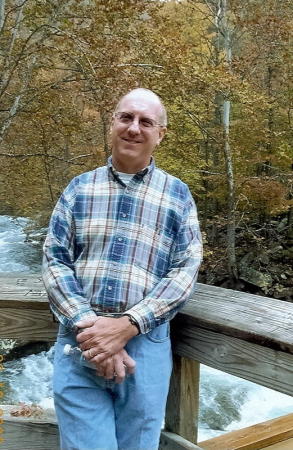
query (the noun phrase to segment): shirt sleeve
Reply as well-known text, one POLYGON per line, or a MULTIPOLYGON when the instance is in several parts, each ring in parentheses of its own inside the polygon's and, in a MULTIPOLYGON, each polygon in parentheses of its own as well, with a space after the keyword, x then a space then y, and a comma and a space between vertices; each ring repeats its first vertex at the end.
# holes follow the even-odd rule
POLYGON ((146 333, 155 327, 173 318, 178 311, 185 303, 191 295, 194 290, 202 257, 202 243, 198 220, 196 207, 190 193, 189 194, 189 200, 186 206, 182 222, 174 243, 174 250, 171 261, 170 268, 166 274, 146 297, 140 302, 127 311, 135 320, 138 323, 141 333, 146 333))
POLYGON ((73 179, 61 196, 55 207, 50 221, 49 228, 43 249, 44 251, 42 273, 44 284, 48 294, 50 307, 53 313, 60 322, 67 327, 75 329, 76 324, 79 320, 87 318, 96 318, 96 314, 92 309, 90 303, 86 298, 82 288, 75 275, 74 264, 74 246, 75 242, 74 223, 72 212, 78 183, 77 179, 73 179))

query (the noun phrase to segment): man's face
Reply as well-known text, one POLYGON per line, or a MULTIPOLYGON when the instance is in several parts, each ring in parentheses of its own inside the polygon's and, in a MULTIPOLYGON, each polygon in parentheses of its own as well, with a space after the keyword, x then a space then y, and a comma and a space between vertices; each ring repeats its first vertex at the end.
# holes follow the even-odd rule
POLYGON ((122 171, 126 171, 125 167, 129 168, 128 172, 138 171, 149 165, 150 159, 155 147, 160 143, 167 129, 158 125, 160 123, 161 105, 154 97, 145 93, 131 93, 123 98, 113 119, 111 131, 112 151, 113 163, 115 168, 122 171), (154 126, 148 124, 156 124, 154 126))

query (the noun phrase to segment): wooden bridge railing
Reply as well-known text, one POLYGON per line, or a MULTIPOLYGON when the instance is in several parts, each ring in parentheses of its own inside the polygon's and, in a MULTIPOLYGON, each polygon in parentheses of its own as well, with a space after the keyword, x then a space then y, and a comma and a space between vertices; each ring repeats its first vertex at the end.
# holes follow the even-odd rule
MULTIPOLYGON (((166 412, 165 429, 162 433, 161 448, 174 450, 187 449, 223 450, 242 449, 261 449, 273 443, 293 437, 293 414, 259 429, 255 428, 234 438, 226 435, 197 444, 197 432, 199 377, 199 367, 201 363, 228 373, 293 396, 293 304, 291 303, 216 287, 199 284, 194 296, 172 322, 172 336, 174 360, 174 368, 166 412)), ((49 311, 46 294, 39 275, 0 275, 0 320, 1 338, 17 338, 33 341, 49 341, 55 339, 57 327, 49 311)), ((15 449, 21 448, 16 445, 6 448, 15 449)))

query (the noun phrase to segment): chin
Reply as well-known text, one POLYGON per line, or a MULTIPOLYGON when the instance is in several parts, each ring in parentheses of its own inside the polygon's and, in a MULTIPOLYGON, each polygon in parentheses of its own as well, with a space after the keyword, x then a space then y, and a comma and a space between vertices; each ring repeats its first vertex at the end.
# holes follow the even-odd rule
POLYGON ((138 156, 138 154, 137 149, 129 147, 123 147, 125 148, 121 148, 117 153, 117 154, 125 157, 128 156, 132 156, 132 157, 136 155, 138 156))

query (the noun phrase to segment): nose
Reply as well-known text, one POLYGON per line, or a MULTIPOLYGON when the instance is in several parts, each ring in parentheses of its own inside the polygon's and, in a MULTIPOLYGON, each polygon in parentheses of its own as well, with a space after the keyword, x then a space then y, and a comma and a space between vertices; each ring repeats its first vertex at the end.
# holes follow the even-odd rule
POLYGON ((140 133, 140 129, 139 120, 138 118, 134 118, 130 125, 129 124, 128 131, 131 133, 136 134, 140 133))

